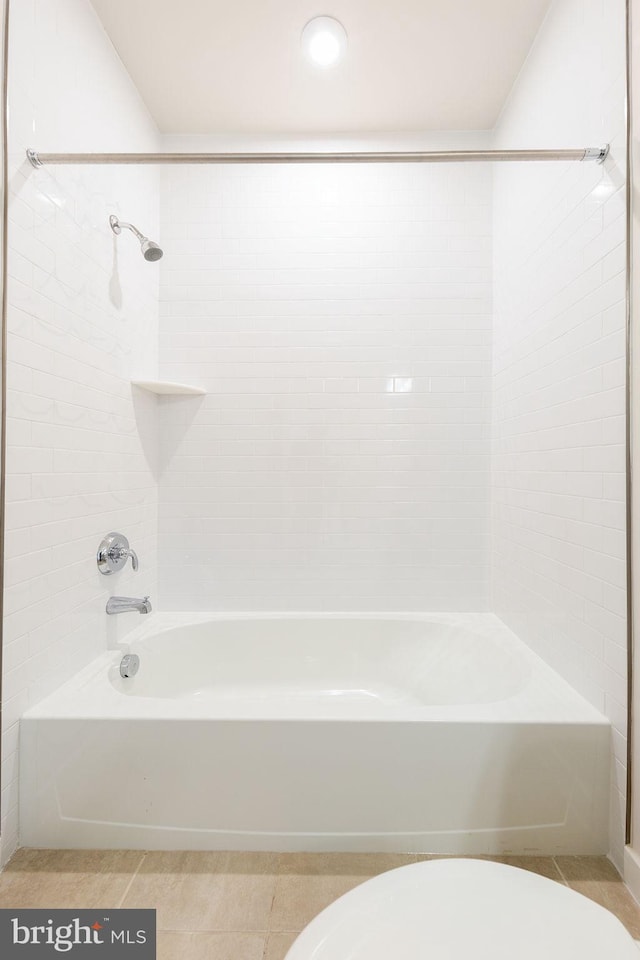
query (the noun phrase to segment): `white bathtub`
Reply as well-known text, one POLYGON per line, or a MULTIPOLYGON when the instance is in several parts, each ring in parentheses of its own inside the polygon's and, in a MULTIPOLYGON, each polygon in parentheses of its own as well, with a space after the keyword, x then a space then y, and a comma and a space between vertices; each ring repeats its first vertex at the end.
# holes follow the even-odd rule
POLYGON ((119 650, 106 653, 22 718, 21 841, 26 846, 179 849, 371 850, 453 853, 602 853, 608 850, 609 723, 491 615, 233 617, 155 613, 145 620, 119 650), (117 668, 124 652, 138 653, 142 665, 136 678, 122 679, 117 668))

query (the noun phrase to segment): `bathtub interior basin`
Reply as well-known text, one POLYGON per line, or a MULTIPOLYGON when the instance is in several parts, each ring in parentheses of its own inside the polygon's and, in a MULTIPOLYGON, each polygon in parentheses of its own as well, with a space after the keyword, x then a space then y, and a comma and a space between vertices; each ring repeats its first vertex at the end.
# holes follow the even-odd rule
POLYGON ((302 700, 307 707, 348 704, 378 707, 408 705, 419 707, 468 703, 489 703, 516 695, 530 679, 531 665, 497 637, 460 620, 355 618, 274 618, 260 620, 224 619, 170 627, 129 642, 127 651, 140 657, 140 669, 134 678, 123 679, 117 669, 110 670, 109 679, 119 693, 133 697, 199 700, 293 703, 302 700))

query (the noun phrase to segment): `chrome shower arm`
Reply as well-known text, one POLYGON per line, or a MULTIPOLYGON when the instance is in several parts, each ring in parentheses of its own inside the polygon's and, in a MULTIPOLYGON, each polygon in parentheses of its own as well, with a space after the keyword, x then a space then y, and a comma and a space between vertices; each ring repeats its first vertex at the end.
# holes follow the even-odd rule
POLYGON ((133 224, 125 222, 119 221, 119 227, 128 229, 142 242, 148 238, 143 235, 133 224))
POLYGON ((111 228, 116 235, 119 235, 123 229, 127 229, 134 233, 134 234, 141 242, 147 239, 133 224, 119 220, 115 215, 111 215, 109 221, 111 228))

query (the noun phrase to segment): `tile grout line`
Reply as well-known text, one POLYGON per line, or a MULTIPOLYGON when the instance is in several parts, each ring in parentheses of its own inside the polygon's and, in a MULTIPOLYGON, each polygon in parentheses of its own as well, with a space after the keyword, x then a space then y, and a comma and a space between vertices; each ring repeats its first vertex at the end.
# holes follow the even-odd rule
MULTIPOLYGON (((265 960, 267 953, 269 938, 270 934, 268 930, 264 939, 263 949, 262 956, 262 960, 265 960)), ((272 905, 273 907, 273 903, 272 901, 272 905)))
POLYGON ((265 960, 266 956, 270 937, 273 930, 271 921, 277 893, 278 883, 281 873, 283 854, 278 852, 275 873, 275 879, 272 898, 267 920, 268 926, 267 933, 265 937, 262 958, 262 960, 265 960))
POLYGON ((121 909, 124 902, 130 890, 132 885, 138 874, 146 858, 148 851, 143 851, 140 860, 134 873, 132 874, 123 894, 118 904, 118 909, 121 909))
POLYGON ((569 883, 566 877, 557 861, 557 857, 552 857, 552 860, 561 877, 564 884, 569 888, 569 883))

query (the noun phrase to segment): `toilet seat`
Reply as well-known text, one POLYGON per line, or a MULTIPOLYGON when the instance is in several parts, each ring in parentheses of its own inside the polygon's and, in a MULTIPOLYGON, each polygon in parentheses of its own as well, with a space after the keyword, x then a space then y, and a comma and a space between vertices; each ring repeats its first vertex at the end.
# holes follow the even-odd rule
POLYGON ((525 870, 489 861, 458 859, 444 859, 416 863, 384 873, 360 885, 330 905, 305 928, 287 953, 286 960, 472 960, 639 960, 640 952, 634 940, 614 915, 582 895, 554 881, 525 870))

